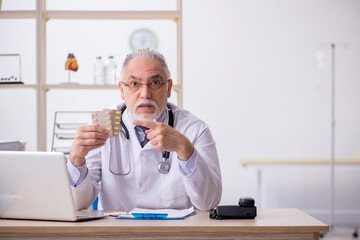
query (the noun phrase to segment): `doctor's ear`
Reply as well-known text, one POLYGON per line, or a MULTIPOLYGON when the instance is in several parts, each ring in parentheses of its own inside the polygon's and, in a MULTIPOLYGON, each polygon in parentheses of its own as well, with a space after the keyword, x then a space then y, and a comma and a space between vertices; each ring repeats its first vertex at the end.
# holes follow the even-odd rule
POLYGON ((123 101, 124 99, 124 85, 119 81, 118 85, 121 93, 121 97, 123 101))
POLYGON ((172 79, 169 79, 168 84, 168 96, 166 97, 170 98, 171 96, 172 85, 173 85, 172 79))

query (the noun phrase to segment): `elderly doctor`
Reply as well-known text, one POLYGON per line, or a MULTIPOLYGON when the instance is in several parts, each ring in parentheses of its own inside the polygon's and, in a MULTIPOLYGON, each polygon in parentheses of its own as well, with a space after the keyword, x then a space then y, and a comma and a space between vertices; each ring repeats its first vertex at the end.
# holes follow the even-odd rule
POLYGON ((99 195, 99 209, 112 210, 131 210, 136 207, 141 208, 157 209, 161 208, 184 209, 193 206, 200 210, 209 210, 219 204, 222 192, 222 184, 219 163, 215 143, 208 127, 205 123, 187 111, 167 102, 171 94, 172 82, 168 68, 164 58, 160 53, 147 49, 141 49, 127 56, 123 65, 123 77, 119 84, 121 96, 125 103, 118 105, 114 109, 122 110, 122 123, 119 136, 110 138, 105 128, 95 125, 83 126, 79 127, 70 152, 70 159, 68 167, 76 209, 88 208, 99 195))

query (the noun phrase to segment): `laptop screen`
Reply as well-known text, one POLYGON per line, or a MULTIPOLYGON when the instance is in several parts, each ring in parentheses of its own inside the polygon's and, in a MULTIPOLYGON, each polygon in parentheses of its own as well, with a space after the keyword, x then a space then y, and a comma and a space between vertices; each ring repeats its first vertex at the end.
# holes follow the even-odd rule
POLYGON ((0 218, 34 219, 51 220, 59 220, 72 221, 76 220, 76 216, 66 164, 66 160, 63 153, 55 152, 30 152, 0 151, 0 218))

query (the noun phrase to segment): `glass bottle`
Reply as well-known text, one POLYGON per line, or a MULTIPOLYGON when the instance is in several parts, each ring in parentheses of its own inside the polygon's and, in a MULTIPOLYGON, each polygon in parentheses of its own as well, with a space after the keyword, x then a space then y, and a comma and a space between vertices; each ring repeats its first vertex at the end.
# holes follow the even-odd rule
POLYGON ((94 66, 94 84, 104 84, 104 64, 102 60, 101 56, 97 56, 96 59, 94 66))
POLYGON ((109 56, 108 59, 105 64, 105 84, 116 84, 117 82, 116 75, 117 65, 115 61, 113 56, 109 56))

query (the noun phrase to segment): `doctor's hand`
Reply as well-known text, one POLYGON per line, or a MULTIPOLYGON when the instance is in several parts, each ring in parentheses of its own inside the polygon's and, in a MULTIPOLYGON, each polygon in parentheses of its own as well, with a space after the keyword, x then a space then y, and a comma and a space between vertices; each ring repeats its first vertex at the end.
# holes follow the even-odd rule
POLYGON ((77 129, 76 136, 71 148, 70 153, 70 159, 73 165, 77 167, 84 165, 86 161, 85 157, 88 153, 90 151, 104 145, 106 141, 109 137, 109 135, 106 129, 102 127, 95 125, 88 125, 86 126, 82 126, 77 129))
POLYGON ((150 142, 154 147, 157 150, 172 152, 176 152, 180 160, 187 161, 192 155, 194 151, 194 147, 187 137, 168 125, 159 122, 145 121, 135 120, 132 124, 142 126, 149 128, 150 129, 145 131, 150 142))

